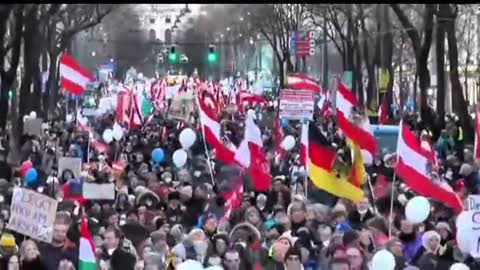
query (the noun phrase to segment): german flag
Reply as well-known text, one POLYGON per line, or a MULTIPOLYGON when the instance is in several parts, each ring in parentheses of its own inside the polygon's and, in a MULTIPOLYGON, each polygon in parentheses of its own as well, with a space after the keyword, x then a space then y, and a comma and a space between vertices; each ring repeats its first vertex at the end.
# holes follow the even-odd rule
POLYGON ((353 141, 349 140, 348 139, 348 144, 350 148, 353 153, 353 162, 351 171, 350 176, 350 182, 356 186, 359 187, 366 183, 366 173, 362 154, 361 150, 353 141))
POLYGON ((336 152, 328 140, 316 126, 311 122, 308 123, 304 123, 302 127, 302 149, 305 156, 301 158, 306 162, 307 166, 308 174, 313 184, 318 188, 326 191, 335 196, 348 199, 357 202, 361 201, 365 195, 361 189, 349 181, 349 176, 341 174, 335 170, 334 165, 336 158, 336 152))
POLYGON ((324 169, 328 171, 332 171, 336 158, 336 151, 330 142, 314 123, 310 121, 308 124, 308 153, 311 164, 312 163, 316 166, 324 169))

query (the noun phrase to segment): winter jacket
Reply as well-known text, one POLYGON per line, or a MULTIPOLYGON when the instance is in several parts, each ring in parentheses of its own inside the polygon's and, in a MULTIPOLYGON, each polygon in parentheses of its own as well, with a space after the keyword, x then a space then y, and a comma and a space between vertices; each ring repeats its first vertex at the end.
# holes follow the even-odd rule
POLYGON ((424 270, 449 270, 450 266, 453 263, 448 261, 444 260, 439 256, 435 254, 430 253, 426 253, 421 256, 416 265, 421 269, 424 270))

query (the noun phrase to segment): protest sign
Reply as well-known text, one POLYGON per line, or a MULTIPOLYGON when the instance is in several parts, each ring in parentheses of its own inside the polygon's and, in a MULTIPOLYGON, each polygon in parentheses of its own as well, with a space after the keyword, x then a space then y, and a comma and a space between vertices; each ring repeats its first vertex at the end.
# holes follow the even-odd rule
POLYGON ((82 163, 82 159, 80 158, 66 157, 61 157, 58 162, 58 175, 61 177, 65 169, 66 171, 67 169, 72 171, 74 175, 74 177, 79 177, 81 173, 82 163))
POLYGON ((302 90, 298 90, 284 89, 281 91, 280 102, 280 118, 283 118, 291 120, 295 120, 312 119, 314 110, 314 99, 312 91, 302 90))
POLYGON ((84 183, 83 183, 82 194, 84 198, 94 200, 114 200, 115 198, 115 187, 113 183, 107 184, 84 183))
POLYGON ((17 187, 13 192, 12 201, 10 211, 10 217, 7 228, 14 231, 44 242, 50 243, 53 236, 53 226, 57 209, 58 203, 56 200, 31 190, 17 187))
POLYGON ((468 210, 480 210, 480 195, 469 195, 468 198, 468 210))
POLYGON ((193 112, 195 108, 195 104, 194 100, 185 99, 181 99, 177 97, 177 98, 173 99, 168 114, 171 119, 179 120, 188 122, 189 121, 191 117, 190 116, 192 112, 193 112))
POLYGON ((43 123, 43 119, 37 118, 27 118, 24 123, 23 134, 29 135, 33 135, 40 136, 43 134, 42 123, 43 123))

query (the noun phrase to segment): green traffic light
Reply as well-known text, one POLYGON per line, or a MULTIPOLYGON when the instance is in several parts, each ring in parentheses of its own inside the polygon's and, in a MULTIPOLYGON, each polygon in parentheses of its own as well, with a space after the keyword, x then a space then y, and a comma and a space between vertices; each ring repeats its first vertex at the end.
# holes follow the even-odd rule
POLYGON ((217 62, 217 58, 218 58, 216 53, 212 52, 214 53, 209 53, 208 56, 208 62, 213 63, 217 62))
POLYGON ((176 53, 171 53, 170 52, 169 57, 170 62, 177 62, 178 58, 178 54, 176 53))
POLYGON ((8 97, 9 99, 13 99, 13 92, 14 91, 10 90, 8 92, 8 97))

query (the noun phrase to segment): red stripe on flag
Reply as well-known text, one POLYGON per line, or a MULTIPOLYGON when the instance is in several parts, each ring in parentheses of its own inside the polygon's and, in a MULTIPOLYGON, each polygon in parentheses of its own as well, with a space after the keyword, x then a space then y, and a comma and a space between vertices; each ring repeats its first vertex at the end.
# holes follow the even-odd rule
POLYGON ((61 84, 64 89, 68 92, 75 95, 82 95, 84 91, 84 88, 77 84, 63 77, 61 79, 61 84))
POLYGON ((60 63, 66 65, 73 69, 77 72, 88 78, 92 81, 95 79, 92 73, 78 63, 76 59, 75 59, 71 56, 67 54, 64 54, 61 56, 60 63))

